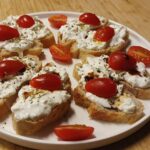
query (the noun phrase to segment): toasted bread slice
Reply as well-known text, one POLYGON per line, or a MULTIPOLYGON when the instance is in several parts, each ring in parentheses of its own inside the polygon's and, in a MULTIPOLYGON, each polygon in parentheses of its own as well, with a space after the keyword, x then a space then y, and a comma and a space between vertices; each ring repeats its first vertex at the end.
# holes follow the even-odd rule
POLYGON ((17 49, 13 51, 12 51, 5 49, 0 49, 0 59, 1 59, 14 56, 19 56, 34 55, 40 57, 42 53, 43 48, 47 48, 52 45, 55 44, 54 34, 53 36, 52 32, 49 33, 49 34, 42 38, 38 40, 34 40, 34 41, 31 47, 23 50, 17 50, 17 49))
MULTIPOLYGON (((124 85, 124 87, 125 91, 131 93, 132 95, 133 93, 135 97, 141 99, 150 99, 150 90, 149 85, 147 86, 149 87, 143 87, 143 88, 138 86, 136 82, 136 85, 132 85, 132 81, 131 83, 126 79, 131 79, 133 77, 135 78, 132 80, 135 82, 137 81, 134 81, 137 78, 143 78, 144 76, 144 79, 138 79, 138 85, 140 81, 142 83, 145 78, 147 78, 147 80, 145 82, 147 81, 147 85, 148 83, 149 84, 149 75, 146 71, 145 74, 146 75, 137 75, 137 77, 134 77, 134 74, 133 75, 127 72, 123 71, 116 71, 110 68, 107 62, 106 63, 100 66, 98 66, 99 68, 99 70, 105 70, 102 68, 106 65, 107 65, 106 70, 106 72, 103 71, 104 76, 110 77, 109 76, 118 82, 124 85), (127 75, 129 74, 130 76, 125 78, 126 73, 127 75)), ((82 76, 79 72, 79 68, 81 68, 86 64, 88 65, 89 63, 87 61, 88 58, 92 58, 92 56, 89 57, 85 59, 82 59, 82 63, 79 63, 74 66, 73 75, 76 80, 79 81, 81 80, 82 76)), ((87 74, 83 76, 89 76, 87 77, 94 76, 95 73, 93 72, 97 69, 92 67, 88 69, 86 70, 87 74), (92 68, 92 69, 91 73, 87 71, 91 69, 92 68)), ((98 72, 96 71, 97 76, 99 76, 101 73, 101 71, 98 72)), ((99 58, 104 56, 105 55, 96 58, 96 56, 93 61, 99 58)), ((85 77, 84 78, 85 80, 85 77)))
POLYGON ((71 85, 70 80, 66 72, 63 72, 63 69, 57 67, 50 64, 45 65, 42 69, 36 76, 47 73, 51 72, 52 73, 59 74, 61 78, 62 84, 62 89, 60 90, 55 91, 51 92, 46 90, 37 89, 32 87, 29 85, 22 87, 20 91, 19 90, 19 95, 16 103, 12 106, 11 111, 12 109, 12 116, 13 124, 14 128, 18 134, 25 135, 29 135, 33 134, 41 129, 48 124, 56 121, 61 118, 69 111, 71 99, 72 99, 71 85), (24 111, 28 112, 28 115, 24 114, 24 111), (28 110, 24 110, 27 109, 25 105, 28 105, 28 110), (32 101, 33 98, 33 102, 30 103, 30 99, 32 101), (34 104, 38 102, 38 105, 34 104), (44 110, 45 111, 48 110, 45 114, 44 110), (41 103, 43 102, 45 98, 45 102, 41 103), (41 97, 43 96, 46 96, 42 98, 41 97), (21 118, 21 114, 23 115, 21 118), (40 96, 41 93, 42 96, 40 96), (34 112, 34 113, 31 112, 35 111, 34 112), (21 98, 24 97, 23 99, 21 98))
POLYGON ((106 46, 106 48, 103 48, 98 50, 92 49, 88 49, 78 48, 77 43, 78 42, 74 42, 70 48, 70 51, 73 57, 76 58, 83 58, 87 57, 91 55, 95 56, 99 56, 103 54, 109 54, 116 51, 120 51, 121 50, 127 46, 129 42, 128 37, 128 33, 124 39, 125 42, 124 43, 120 43, 116 45, 112 46, 106 46))
POLYGON ((12 105, 15 101, 16 100, 19 89, 31 79, 31 76, 41 68, 41 63, 38 58, 39 57, 29 55, 27 56, 22 58, 16 57, 11 57, 7 59, 19 60, 25 64, 27 65, 26 70, 22 72, 22 73, 10 78, 0 82, 0 90, 1 94, 0 99, 0 119, 1 119, 5 118, 8 113, 9 112, 12 105), (32 69, 31 73, 30 75, 30 69, 31 71, 32 69))
POLYGON ((123 26, 114 24, 112 23, 108 20, 104 18, 100 18, 101 22, 101 26, 94 28, 91 26, 89 29, 88 25, 84 24, 79 22, 77 17, 77 19, 72 21, 70 18, 70 23, 68 18, 67 24, 61 27, 59 32, 58 35, 58 43, 59 43, 69 48, 71 53, 74 58, 80 58, 85 57, 88 55, 99 56, 103 54, 109 54, 115 51, 121 50, 127 46, 129 42, 128 33, 127 29, 123 26), (106 26, 109 26, 113 28, 114 28, 115 34, 110 41, 106 42, 95 41, 94 38, 95 33, 97 28, 102 28, 106 26), (70 38, 68 37, 71 36, 70 38))
POLYGON ((86 96, 86 92, 82 85, 80 85, 75 88, 73 93, 75 102, 76 104, 86 108, 87 109, 89 114, 92 119, 101 120, 112 122, 124 123, 128 123, 130 124, 135 122, 140 119, 143 115, 143 106, 141 102, 137 100, 136 101, 134 96, 128 95, 128 97, 130 97, 134 99, 134 104, 135 102, 136 107, 133 113, 128 113, 121 111, 117 109, 106 108, 101 105, 99 105, 91 100, 90 98, 86 96))

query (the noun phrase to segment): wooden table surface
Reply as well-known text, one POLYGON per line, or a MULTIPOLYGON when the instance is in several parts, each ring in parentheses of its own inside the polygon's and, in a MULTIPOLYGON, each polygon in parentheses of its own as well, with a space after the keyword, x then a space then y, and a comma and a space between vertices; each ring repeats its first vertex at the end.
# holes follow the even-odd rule
MULTIPOLYGON (((131 28, 139 33, 143 36, 148 40, 150 41, 150 1, 148 0, 0 0, 0 19, 3 19, 9 15, 17 15, 29 13, 34 12, 44 11, 63 10, 69 11, 88 12, 92 12, 98 14, 96 15, 101 15, 107 18, 109 18, 125 25, 131 28)), ((125 139, 118 142, 98 149, 101 150, 149 150, 150 148, 150 121, 149 123, 136 133, 132 135, 125 139)), ((4 140, 0 140, 0 150, 29 150, 28 148, 24 148, 5 141, 4 140)))

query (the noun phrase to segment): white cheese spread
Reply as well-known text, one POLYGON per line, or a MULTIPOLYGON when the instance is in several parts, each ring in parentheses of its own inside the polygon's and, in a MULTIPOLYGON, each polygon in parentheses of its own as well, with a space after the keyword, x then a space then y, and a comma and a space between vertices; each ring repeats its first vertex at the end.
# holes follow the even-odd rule
POLYGON ((12 106, 11 111, 12 111, 14 115, 17 120, 34 119, 43 116, 48 115, 54 107, 63 103, 64 102, 68 101, 69 97, 70 99, 70 94, 67 93, 67 91, 53 91, 53 92, 42 90, 38 90, 28 85, 29 86, 24 86, 19 92, 19 96, 16 103, 12 106), (32 94, 26 97, 26 93, 32 93, 32 94))
POLYGON ((39 39, 44 37, 51 32, 50 31, 43 23, 41 23, 38 17, 33 17, 35 24, 29 28, 22 28, 17 25, 16 20, 20 17, 18 16, 10 16, 6 18, 6 20, 1 21, 0 24, 8 25, 9 26, 17 29, 20 35, 19 38, 16 38, 4 41, 0 41, 0 49, 5 49, 9 51, 16 52, 18 52, 20 55, 20 51, 23 51, 27 49, 31 48, 34 42, 34 40, 39 39))
POLYGON ((125 37, 127 36, 127 31, 126 27, 122 26, 123 25, 110 24, 110 28, 111 27, 114 29, 115 33, 115 34, 111 40, 110 42, 110 46, 112 46, 121 45, 126 43, 125 37))
POLYGON ((118 107, 119 110, 124 112, 127 113, 134 113, 136 109, 136 104, 134 99, 130 97, 122 96, 120 98, 120 105, 118 107))
POLYGON ((91 101, 97 104, 98 105, 102 106, 106 108, 111 108, 111 106, 108 101, 109 100, 105 98, 99 97, 89 92, 86 92, 86 97, 91 101))
MULTIPOLYGON (((25 71, 20 75, 15 76, 10 79, 5 81, 1 81, 0 84, 0 98, 3 99, 11 96, 14 95, 22 84, 30 80, 36 72, 35 72, 34 68, 36 64, 37 63, 33 62, 33 60, 27 57, 25 57, 22 59, 20 60, 27 65, 27 67, 25 71)), ((14 59, 18 59, 19 61, 19 58, 18 57, 14 57, 14 59)), ((7 58, 9 59, 13 59, 13 57, 11 58, 7 58)))
POLYGON ((150 87, 150 77, 136 75, 132 75, 127 72, 126 72, 124 76, 124 80, 131 84, 133 87, 146 88, 150 87))

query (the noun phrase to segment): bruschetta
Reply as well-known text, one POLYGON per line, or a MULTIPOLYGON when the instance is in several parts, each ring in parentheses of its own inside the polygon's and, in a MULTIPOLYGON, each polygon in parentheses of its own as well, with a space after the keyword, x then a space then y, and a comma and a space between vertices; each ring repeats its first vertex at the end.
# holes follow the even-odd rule
POLYGON ((66 24, 61 26, 58 33, 58 43, 63 45, 70 49, 70 53, 71 52, 73 57, 76 58, 80 58, 85 56, 88 55, 100 56, 102 54, 108 54, 122 49, 127 46, 128 42, 129 44, 128 32, 126 27, 118 24, 115 24, 108 20, 103 17, 99 17, 99 19, 95 14, 89 13, 85 13, 78 16, 80 17, 74 18, 67 18, 67 20, 66 24))
POLYGON ((28 56, 21 58, 15 56, 13 57, 7 58, 0 61, 0 119, 4 118, 8 113, 9 112, 12 105, 15 101, 17 97, 18 92, 22 85, 27 84, 28 82, 36 72, 40 70, 41 66, 41 62, 39 61, 38 57, 34 56, 28 56))
POLYGON ((81 63, 77 64, 76 65, 74 69, 74 77, 79 81, 79 85, 74 89, 74 99, 76 103, 77 104, 87 108, 90 116, 95 119, 101 120, 118 122, 131 123, 135 122, 143 116, 143 106, 141 102, 135 98, 134 93, 132 93, 127 90, 125 85, 121 82, 120 82, 123 78, 125 72, 118 72, 109 67, 108 63, 108 57, 110 57, 106 55, 102 55, 99 57, 89 57, 81 63), (90 90, 86 89, 88 83, 89 84, 90 90), (112 84, 112 81, 115 86, 111 88, 110 88, 112 84), (104 80, 108 80, 108 82, 102 82, 104 80), (114 95, 109 96, 109 95, 114 92, 114 95), (99 93, 103 93, 100 96, 99 93), (115 93, 114 89, 116 89, 115 93), (100 79, 101 82, 99 82, 100 79))
POLYGON ((43 48, 47 48, 55 43, 54 37, 52 32, 42 23, 38 17, 32 17, 28 15, 24 15, 20 16, 10 16, 0 22, 0 28, 2 33, 3 31, 3 37, 1 33, 0 40, 0 58, 3 58, 13 56, 15 55, 20 56, 24 56, 29 54, 39 56, 41 55, 42 51, 43 48))
POLYGON ((25 135, 29 135, 33 134, 41 129, 48 124, 56 121, 61 118, 69 111, 71 99, 72 98, 71 89, 71 85, 70 80, 66 72, 63 68, 59 68, 51 64, 48 64, 42 68, 42 70, 33 77, 29 85, 23 86, 19 92, 17 100, 15 104, 13 105, 11 109, 14 128, 18 134, 25 135))
POLYGON ((86 74, 93 74, 93 71, 98 77, 102 75, 106 76, 104 77, 109 77, 118 82, 122 83, 124 86, 125 90, 131 93, 138 98, 143 99, 150 99, 150 80, 149 67, 147 67, 141 62, 133 62, 135 61, 131 59, 130 60, 128 55, 127 57, 127 54, 120 52, 114 52, 116 53, 112 53, 109 57, 108 55, 103 55, 99 57, 88 57, 85 62, 86 63, 80 64, 76 64, 75 67, 74 71, 74 75, 77 80, 81 80, 80 79, 84 81, 86 77, 86 74), (122 68, 123 65, 127 66, 126 68, 122 68), (122 61, 118 62, 117 63, 118 58, 122 61), (115 68, 115 66, 116 64, 116 67, 120 67, 121 70, 118 69, 120 68, 115 68), (121 59, 123 58, 127 58, 126 60, 121 59), (127 64, 125 63, 127 60, 127 64), (83 75, 84 73, 84 77, 83 75))

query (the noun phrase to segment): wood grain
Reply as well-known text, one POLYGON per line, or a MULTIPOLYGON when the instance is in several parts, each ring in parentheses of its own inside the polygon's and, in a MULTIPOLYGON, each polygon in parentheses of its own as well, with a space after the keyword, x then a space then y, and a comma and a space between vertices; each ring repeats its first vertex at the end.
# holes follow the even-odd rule
MULTIPOLYGON (((0 0, 0 19, 3 19, 9 15, 17 15, 29 13, 34 12, 44 11, 61 10, 69 11, 88 12, 92 12, 97 14, 98 15, 104 16, 111 19, 126 25, 139 33, 150 41, 150 1, 148 0, 0 0)), ((113 150, 111 149, 118 150, 146 150, 150 149, 150 123, 149 123, 139 131, 136 133, 125 139, 121 141, 102 148, 99 148, 99 150, 113 150)), ((0 140, 0 150, 30 150, 10 143, 3 140, 0 140)))

